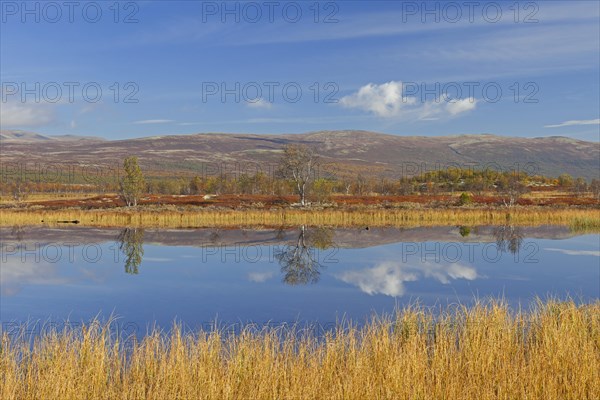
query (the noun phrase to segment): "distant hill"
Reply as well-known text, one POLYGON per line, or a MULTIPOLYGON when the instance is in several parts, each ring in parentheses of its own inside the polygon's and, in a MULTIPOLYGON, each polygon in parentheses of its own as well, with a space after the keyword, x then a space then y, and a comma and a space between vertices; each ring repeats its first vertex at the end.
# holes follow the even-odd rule
POLYGON ((202 134, 157 136, 123 140, 107 140, 83 137, 53 137, 19 131, 2 131, 2 162, 26 160, 33 162, 71 162, 88 165, 118 165, 127 155, 137 155, 145 171, 149 173, 174 174, 208 174, 217 170, 253 172, 259 168, 267 173, 277 162, 283 147, 290 143, 301 143, 314 147, 326 163, 335 164, 339 173, 394 177, 456 165, 462 167, 486 165, 491 168, 505 170, 518 166, 523 170, 553 176, 565 173, 590 179, 600 175, 600 144, 562 137, 526 138, 498 136, 488 134, 435 137, 388 135, 374 132, 346 130, 342 131, 323 131, 300 134, 263 135, 206 133, 202 134))
POLYGON ((37 133, 19 130, 0 130, 0 140, 5 141, 43 141, 50 140, 50 138, 46 136, 37 133))
POLYGON ((52 141, 55 140, 73 140, 77 141, 82 140, 91 140, 100 141, 105 139, 97 137, 86 136, 66 135, 47 136, 32 132, 19 130, 0 130, 0 139, 3 143, 15 141, 26 142, 52 141))

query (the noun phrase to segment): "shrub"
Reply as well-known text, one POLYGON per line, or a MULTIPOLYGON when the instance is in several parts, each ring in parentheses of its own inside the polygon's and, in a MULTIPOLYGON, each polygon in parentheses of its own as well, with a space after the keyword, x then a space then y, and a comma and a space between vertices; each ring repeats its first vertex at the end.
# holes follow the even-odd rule
POLYGON ((471 204, 472 202, 472 196, 468 193, 463 192, 460 196, 459 199, 458 205, 462 206, 471 204))

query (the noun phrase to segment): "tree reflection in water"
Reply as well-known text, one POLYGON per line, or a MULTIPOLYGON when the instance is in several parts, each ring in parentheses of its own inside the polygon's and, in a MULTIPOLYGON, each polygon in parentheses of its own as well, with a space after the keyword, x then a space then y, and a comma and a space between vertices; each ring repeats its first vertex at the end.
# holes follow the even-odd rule
POLYGON ((333 230, 325 228, 307 228, 303 225, 300 229, 297 241, 292 245, 287 245, 283 249, 276 251, 274 256, 278 261, 281 267, 281 271, 284 275, 283 282, 290 285, 301 285, 318 282, 321 272, 324 267, 320 262, 318 250, 323 250, 333 246, 333 230))
POLYGON ((136 228, 126 228, 121 231, 118 237, 119 248, 125 258, 125 272, 129 274, 138 274, 138 268, 142 261, 144 252, 143 248, 144 230, 136 228))
POLYGON ((504 252, 508 251, 512 254, 517 254, 521 247, 524 237, 521 228, 511 225, 503 225, 503 226, 494 227, 493 234, 496 240, 496 244, 499 251, 504 252))
POLYGON ((11 230, 11 234, 14 236, 16 241, 18 242, 22 242, 23 240, 25 231, 23 226, 15 225, 14 225, 11 230))

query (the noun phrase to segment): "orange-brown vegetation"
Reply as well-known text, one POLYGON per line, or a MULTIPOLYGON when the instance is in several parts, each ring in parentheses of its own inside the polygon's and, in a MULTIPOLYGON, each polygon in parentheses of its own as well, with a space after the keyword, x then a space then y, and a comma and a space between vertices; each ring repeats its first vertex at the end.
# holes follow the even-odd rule
MULTIPOLYGON (((175 195, 153 194, 144 196, 140 200, 139 205, 164 205, 239 208, 247 207, 268 209, 285 207, 297 202, 297 196, 290 195, 280 196, 273 195, 225 194, 207 198, 202 195, 175 195)), ((333 195, 327 203, 339 206, 385 206, 411 203, 423 206, 452 206, 456 205, 459 193, 445 194, 381 195, 333 195)), ((125 206, 124 201, 116 194, 109 194, 92 196, 84 194, 73 194, 69 196, 47 194, 41 198, 33 196, 22 205, 42 207, 48 209, 56 209, 73 207, 84 208, 112 208, 125 206)), ((542 189, 533 191, 518 200, 516 204, 524 206, 593 206, 598 204, 598 200, 591 196, 574 196, 570 193, 556 190, 550 191, 542 189)), ((502 206, 502 199, 493 193, 481 195, 472 195, 472 205, 502 206)), ((5 206, 11 204, 4 201, 5 206)))

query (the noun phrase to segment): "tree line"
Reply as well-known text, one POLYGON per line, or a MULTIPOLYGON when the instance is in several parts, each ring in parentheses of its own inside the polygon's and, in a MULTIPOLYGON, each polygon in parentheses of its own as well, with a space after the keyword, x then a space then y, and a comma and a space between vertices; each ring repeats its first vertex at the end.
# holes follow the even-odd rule
POLYGON ((263 172, 234 174, 222 173, 207 176, 175 177, 145 177, 136 156, 130 156, 123 161, 123 176, 116 183, 106 182, 94 184, 74 184, 33 182, 22 179, 1 179, 0 192, 3 196, 10 196, 17 201, 23 200, 31 193, 119 192, 128 206, 135 206, 142 194, 201 195, 240 194, 282 196, 297 195, 299 205, 305 205, 309 202, 327 202, 335 195, 411 195, 420 194, 433 195, 458 192, 468 193, 460 200, 465 204, 469 202, 471 194, 480 195, 491 193, 498 195, 507 206, 514 205, 521 196, 535 187, 564 190, 575 196, 592 195, 600 201, 600 179, 594 179, 589 182, 582 178, 575 178, 565 173, 555 178, 539 175, 530 175, 522 171, 499 171, 491 169, 481 169, 453 167, 424 172, 413 176, 405 176, 396 179, 384 176, 342 173, 330 173, 326 176, 319 176, 321 160, 315 150, 304 145, 288 145, 284 149, 274 174, 268 175, 263 172))
POLYGON ((138 193, 145 191, 149 193, 190 195, 199 194, 230 194, 297 195, 299 204, 305 206, 309 201, 326 202, 335 194, 358 195, 402 195, 425 194, 434 195, 445 193, 463 192, 460 198, 461 205, 471 202, 471 193, 478 195, 491 192, 497 195, 506 206, 513 206, 521 196, 530 191, 532 187, 560 188, 577 196, 592 194, 600 201, 600 179, 593 179, 589 184, 584 178, 575 178, 565 173, 555 178, 538 175, 530 175, 522 171, 498 171, 490 169, 479 170, 471 168, 466 169, 454 167, 426 172, 411 177, 393 178, 355 175, 319 177, 317 173, 320 160, 315 150, 305 145, 289 145, 284 148, 276 175, 271 177, 261 172, 231 176, 224 174, 205 177, 195 176, 188 180, 164 178, 143 183, 143 176, 135 158, 136 169, 131 170, 130 157, 125 161, 124 168, 128 172, 124 180, 130 186, 136 184, 138 193))

